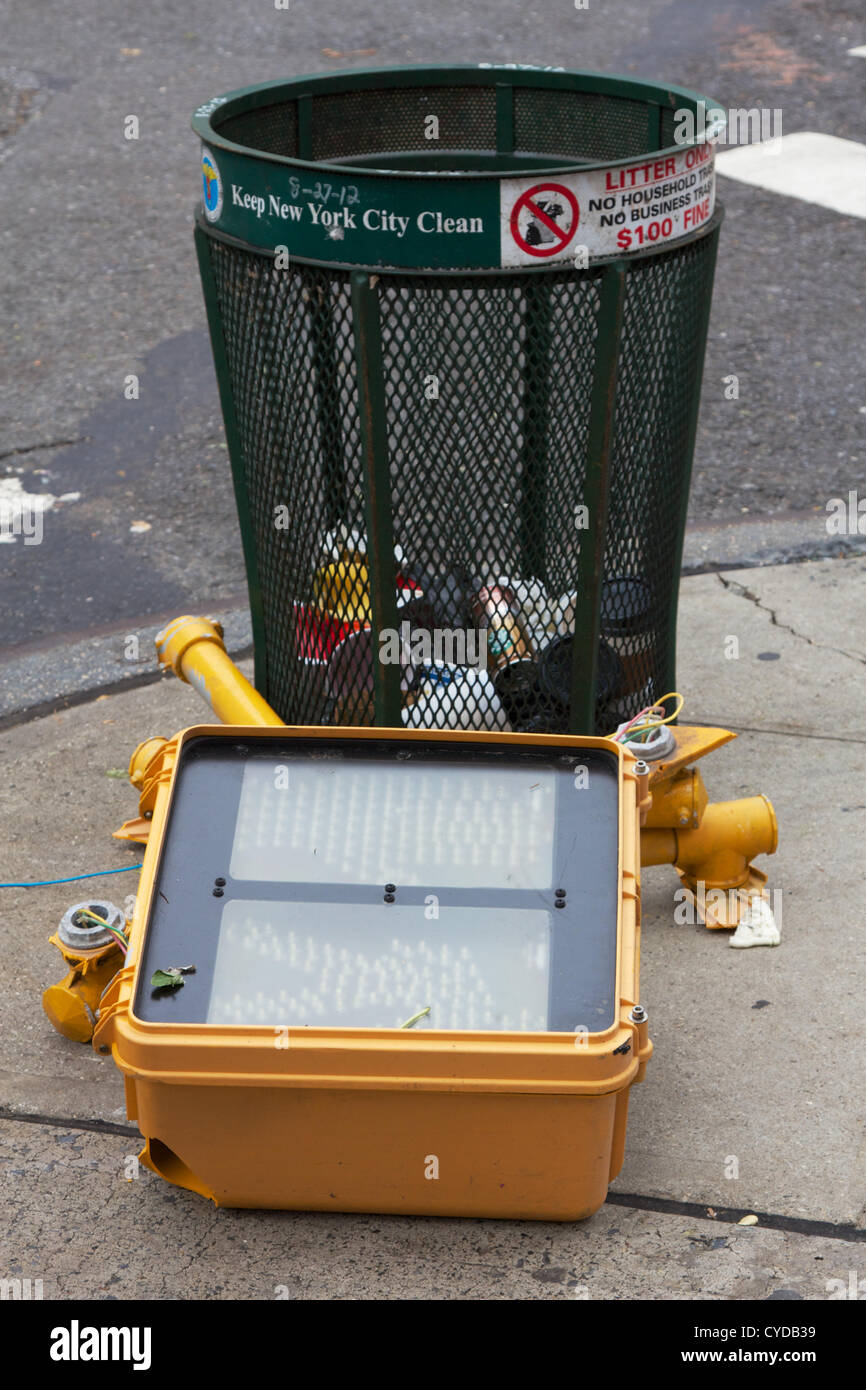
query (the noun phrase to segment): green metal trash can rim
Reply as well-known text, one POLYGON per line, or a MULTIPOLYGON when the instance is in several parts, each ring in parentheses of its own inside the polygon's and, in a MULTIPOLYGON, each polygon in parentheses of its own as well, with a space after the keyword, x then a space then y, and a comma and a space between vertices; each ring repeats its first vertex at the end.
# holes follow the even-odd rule
POLYGON ((193 116, 193 129, 202 138, 203 217, 206 224, 242 243, 325 264, 420 270, 514 269, 555 265, 580 268, 615 255, 633 256, 694 234, 712 218, 715 201, 714 144, 724 127, 724 113, 716 103, 686 88, 607 74, 518 65, 468 64, 381 68, 319 74, 245 87, 203 103, 193 116), (681 115, 689 129, 673 132, 681 115))
MULTIPOLYGON (((485 75, 495 74, 494 84, 573 91, 577 79, 582 90, 656 104, 672 110, 682 108, 697 116, 702 112, 706 125, 699 139, 658 148, 657 154, 674 154, 689 145, 719 140, 726 126, 725 110, 717 101, 679 85, 657 83, 625 75, 522 64, 477 63, 392 66, 309 74, 279 81, 270 80, 232 90, 202 103, 194 112, 191 127, 209 145, 305 170, 310 167, 355 174, 358 166, 336 160, 312 160, 253 150, 226 137, 218 127, 227 119, 286 100, 338 93, 424 85, 423 79, 438 79, 437 85, 484 85, 485 75)), ((378 170, 373 165, 364 171, 389 178, 426 179, 467 177, 466 171, 378 170)), ((572 170, 605 168, 630 162, 625 156, 619 160, 598 160, 590 163, 562 161, 523 172, 550 174, 572 170)), ((501 178, 501 171, 473 171, 473 177, 501 178)))

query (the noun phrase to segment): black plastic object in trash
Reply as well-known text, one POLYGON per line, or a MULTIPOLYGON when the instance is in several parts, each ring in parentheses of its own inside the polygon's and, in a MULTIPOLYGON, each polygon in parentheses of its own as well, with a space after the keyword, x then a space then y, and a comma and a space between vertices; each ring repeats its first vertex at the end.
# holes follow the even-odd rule
MULTIPOLYGON (((572 672, 574 661, 574 636, 564 636, 557 639, 545 650, 540 663, 539 674, 541 688, 547 696, 556 719, 555 732, 568 732, 569 722, 572 672)), ((622 707, 616 705, 616 696, 623 697, 624 670, 622 660, 603 640, 599 645, 596 667, 596 725, 599 733, 612 733, 623 718, 622 707)))

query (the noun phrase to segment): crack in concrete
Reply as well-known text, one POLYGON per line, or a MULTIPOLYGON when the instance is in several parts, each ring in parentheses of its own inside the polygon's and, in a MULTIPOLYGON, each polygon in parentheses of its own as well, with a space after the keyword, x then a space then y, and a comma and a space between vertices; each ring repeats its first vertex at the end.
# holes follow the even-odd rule
POLYGON ((34 452, 54 450, 60 448, 74 446, 89 441, 89 435, 71 438, 65 438, 38 443, 8 450, 0 454, 0 461, 34 452))
POLYGON ((736 581, 725 578, 722 573, 717 572, 716 576, 724 588, 751 602, 760 610, 768 614, 772 625, 815 648, 836 653, 859 664, 866 665, 866 656, 815 641, 788 624, 780 621, 775 610, 762 603, 759 597, 748 588, 736 581))

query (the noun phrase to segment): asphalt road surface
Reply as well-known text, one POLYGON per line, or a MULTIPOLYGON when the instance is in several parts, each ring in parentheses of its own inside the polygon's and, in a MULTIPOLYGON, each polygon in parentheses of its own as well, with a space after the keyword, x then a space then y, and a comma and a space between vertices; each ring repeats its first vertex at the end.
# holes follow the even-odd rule
MULTIPOLYGON (((286 12, 267 0, 152 0, 124 6, 105 0, 27 6, 0 1, 0 491, 51 494, 43 544, 0 543, 0 646, 21 649, 91 632, 133 631, 150 616, 230 605, 245 593, 242 559, 192 238, 193 210, 199 196, 199 147, 188 126, 192 110, 206 98, 245 84, 304 72, 417 62, 514 61, 592 68, 678 83, 712 95, 725 107, 781 109, 784 132, 814 131, 866 143, 863 91, 866 58, 848 52, 866 41, 862 0, 755 0, 702 6, 686 0, 592 0, 584 11, 565 0, 526 5, 510 0, 441 0, 436 4, 292 0, 286 12), (140 399, 124 399, 125 378, 140 376, 140 399), (139 117, 139 140, 124 139, 125 117, 139 117)), ((862 378, 864 220, 808 201, 720 178, 725 211, 690 507, 693 524, 799 514, 822 517, 828 499, 863 487, 866 392, 862 378), (725 377, 739 377, 739 400, 725 399, 725 377)))

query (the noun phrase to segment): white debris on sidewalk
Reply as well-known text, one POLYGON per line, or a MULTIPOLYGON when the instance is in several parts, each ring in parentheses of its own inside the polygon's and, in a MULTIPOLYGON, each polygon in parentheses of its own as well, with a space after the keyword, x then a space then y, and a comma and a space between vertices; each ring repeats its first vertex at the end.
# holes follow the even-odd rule
POLYGON ((780 931, 770 905, 760 891, 750 895, 749 902, 728 944, 733 948, 747 948, 755 946, 777 946, 780 941, 780 931))

